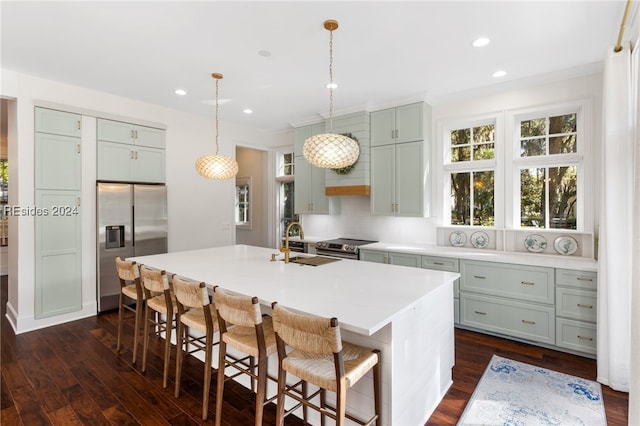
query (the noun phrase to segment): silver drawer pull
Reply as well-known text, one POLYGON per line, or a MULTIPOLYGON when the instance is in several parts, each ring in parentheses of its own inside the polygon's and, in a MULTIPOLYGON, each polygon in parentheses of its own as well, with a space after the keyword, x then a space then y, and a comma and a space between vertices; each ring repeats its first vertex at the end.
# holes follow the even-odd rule
POLYGON ((525 320, 523 318, 522 322, 526 324, 530 324, 533 325, 535 324, 535 321, 525 320))
POLYGON ((486 312, 476 311, 478 310, 474 311, 476 314, 482 315, 486 315, 486 312))
POLYGON ((441 265, 439 266, 444 265, 444 262, 433 262, 435 266, 436 265, 441 265))
POLYGON ((593 278, 585 277, 576 277, 577 280, 581 281, 585 281, 592 282, 593 280, 593 278))
POLYGON ((521 281, 521 284, 526 285, 535 285, 535 283, 533 282, 521 281))
POLYGON ((474 275, 474 278, 481 279, 487 279, 485 278, 487 277, 483 276, 474 275))
POLYGON ((582 340, 593 341, 593 338, 588 336, 585 336, 577 335, 577 338, 582 340))
POLYGON ((577 306, 583 308, 587 308, 591 309, 594 307, 591 305, 582 304, 578 303, 577 306))

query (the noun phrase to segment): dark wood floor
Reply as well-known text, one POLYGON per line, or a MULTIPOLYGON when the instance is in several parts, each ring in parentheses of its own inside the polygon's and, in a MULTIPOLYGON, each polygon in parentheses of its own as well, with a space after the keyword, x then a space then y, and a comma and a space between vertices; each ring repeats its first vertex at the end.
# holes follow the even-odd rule
MULTIPOLYGON (((109 313, 15 336, 5 317, 7 281, 4 275, 0 282, 2 311, 1 330, 1 369, 0 420, 1 425, 19 425, 120 424, 125 425, 148 424, 193 425, 205 423, 200 419, 202 363, 191 358, 185 361, 181 398, 173 397, 173 381, 166 390, 162 388, 162 340, 152 337, 146 375, 131 364, 132 327, 125 327, 124 349, 119 356, 115 353, 117 313, 109 313)), ((506 357, 595 380, 595 361, 554 351, 462 330, 456 330, 456 362, 453 385, 427 424, 432 425, 455 425, 493 353, 506 357)), ((225 391, 224 426, 253 425, 254 396, 243 387, 230 382, 225 391)), ((608 425, 626 425, 628 396, 603 386, 608 425)), ((265 424, 275 424, 275 410, 272 404, 265 411, 265 424)), ((215 377, 212 386, 209 424, 213 423, 215 407, 215 377)), ((286 425, 302 425, 297 418, 288 418, 286 425)))

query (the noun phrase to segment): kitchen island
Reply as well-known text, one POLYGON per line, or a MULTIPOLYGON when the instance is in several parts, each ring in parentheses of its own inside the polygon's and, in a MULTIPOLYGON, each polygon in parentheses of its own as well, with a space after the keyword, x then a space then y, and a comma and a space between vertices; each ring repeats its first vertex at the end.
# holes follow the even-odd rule
MULTIPOLYGON (((190 279, 204 282, 211 286, 217 285, 234 292, 259 297, 264 312, 268 312, 271 302, 276 301, 283 306, 314 315, 339 318, 343 340, 380 350, 382 363, 382 424, 397 426, 424 425, 452 383, 451 370, 454 364, 453 281, 460 275, 455 273, 372 263, 344 259, 318 266, 313 266, 282 262, 280 253, 273 249, 242 245, 230 246, 131 258, 139 263, 190 279), (276 261, 271 261, 272 254, 276 254, 276 261)), ((347 394, 349 409, 364 416, 369 415, 373 409, 371 376, 355 385, 347 394)), ((268 367, 274 375, 278 362, 274 358, 268 367)))

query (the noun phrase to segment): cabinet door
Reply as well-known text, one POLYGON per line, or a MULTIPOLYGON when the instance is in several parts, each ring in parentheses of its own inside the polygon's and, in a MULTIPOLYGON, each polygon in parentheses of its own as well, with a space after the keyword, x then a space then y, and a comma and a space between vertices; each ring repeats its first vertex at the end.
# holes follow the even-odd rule
POLYGON ((396 114, 395 120, 396 132, 396 143, 403 143, 424 140, 423 129, 424 124, 423 119, 424 116, 422 103, 417 103, 395 108, 396 114))
POLYGON ((397 253, 389 252, 389 264, 413 267, 419 268, 421 265, 421 256, 417 255, 401 253, 397 253))
POLYGON ((311 174, 310 181, 310 189, 309 187, 311 201, 312 213, 317 214, 329 214, 329 197, 325 195, 326 172, 325 168, 321 168, 310 165, 309 169, 311 174))
POLYGON ((35 137, 35 189, 50 189, 81 190, 81 169, 80 138, 60 135, 36 132, 35 137))
POLYGON ((117 121, 102 119, 98 119, 97 130, 97 136, 98 140, 129 144, 133 142, 135 133, 134 132, 134 128, 132 124, 117 121))
POLYGON ((77 114, 44 108, 35 108, 35 131, 59 135, 77 137, 81 137, 81 116, 77 114))
POLYGON ((163 149, 159 149, 143 147, 136 147, 134 153, 134 159, 132 160, 133 168, 133 177, 134 181, 139 182, 162 183, 165 182, 165 152, 163 149))
POLYGON ((394 216, 395 193, 394 183, 395 165, 395 145, 384 145, 371 148, 371 215, 379 215, 394 216))
POLYGON ((391 108, 389 109, 372 112, 370 118, 371 140, 371 147, 391 144, 395 143, 395 132, 396 128, 395 117, 395 108, 391 108))
POLYGON ((424 184, 423 141, 409 143, 399 144, 395 145, 396 153, 395 183, 396 213, 397 216, 413 217, 419 217, 424 215, 424 184))
POLYGON ((294 209, 296 214, 306 214, 310 213, 311 207, 311 198, 310 194, 311 178, 311 165, 301 156, 295 156, 295 184, 294 189, 295 193, 294 202, 294 209))
POLYGON ((294 156, 303 156, 303 147, 305 140, 314 135, 325 133, 325 122, 299 127, 294 129, 294 156))
POLYGON ((364 250, 359 250, 359 259, 363 261, 373 262, 378 263, 387 263, 387 253, 382 251, 364 250))
POLYGON ((81 251, 81 215, 78 205, 80 191, 36 190, 36 205, 43 209, 47 209, 47 214, 36 215, 35 220, 35 318, 43 318, 70 312, 82 310, 81 251))
POLYGON ((134 153, 131 146, 119 143, 115 143, 102 141, 98 141, 97 166, 97 177, 99 180, 130 181, 133 175, 132 166, 133 158, 134 153))
POLYGON ((161 129, 154 128, 142 126, 135 126, 134 131, 135 138, 135 142, 134 142, 136 146, 141 146, 165 149, 165 131, 161 129))

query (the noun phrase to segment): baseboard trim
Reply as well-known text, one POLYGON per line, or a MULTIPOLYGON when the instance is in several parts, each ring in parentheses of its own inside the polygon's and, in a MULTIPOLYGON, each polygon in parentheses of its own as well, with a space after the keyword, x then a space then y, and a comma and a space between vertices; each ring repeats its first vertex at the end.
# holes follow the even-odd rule
POLYGON ((16 335, 52 326, 85 318, 97 315, 97 302, 85 303, 82 310, 57 316, 40 319, 36 319, 32 316, 20 318, 9 302, 7 302, 7 312, 6 316, 16 335))

